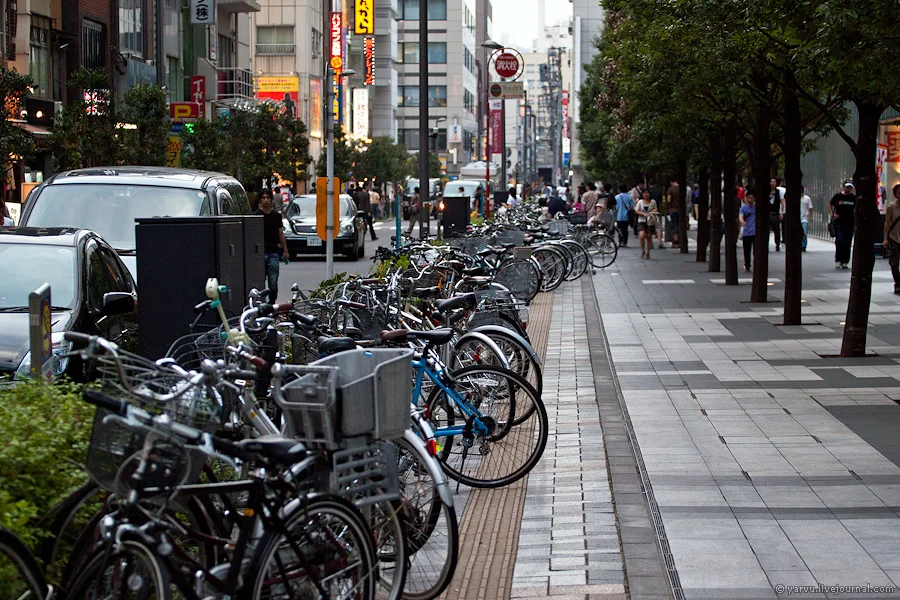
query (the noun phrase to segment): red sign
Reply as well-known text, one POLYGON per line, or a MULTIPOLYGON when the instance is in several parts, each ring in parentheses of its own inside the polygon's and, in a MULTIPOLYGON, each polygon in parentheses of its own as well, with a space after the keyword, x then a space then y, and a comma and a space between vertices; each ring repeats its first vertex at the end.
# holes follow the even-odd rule
POLYGON ((519 59, 513 54, 508 52, 504 52, 495 60, 495 69, 498 75, 503 78, 511 78, 517 76, 519 69, 519 59))
POLYGON ((492 154, 503 154, 503 129, 502 106, 501 101, 493 102, 492 100, 490 113, 491 127, 491 138, 492 154))
POLYGON ((900 131, 892 131, 887 133, 887 162, 900 162, 900 131))
POLYGON ((562 90, 562 138, 569 138, 569 92, 566 90, 562 90))
POLYGON ((195 102, 177 102, 173 103, 170 103, 170 116, 173 120, 178 121, 189 119, 198 119, 200 112, 200 105, 195 102))
POLYGON ((205 76, 190 76, 190 97, 191 101, 198 103, 200 108, 199 113, 201 117, 204 117, 206 96, 205 76))
POLYGON ((375 37, 366 37, 364 41, 365 74, 364 85, 375 85, 375 37))
POLYGON ((330 27, 329 31, 330 49, 330 64, 336 75, 341 72, 343 65, 343 43, 342 12, 332 12, 330 16, 330 27))

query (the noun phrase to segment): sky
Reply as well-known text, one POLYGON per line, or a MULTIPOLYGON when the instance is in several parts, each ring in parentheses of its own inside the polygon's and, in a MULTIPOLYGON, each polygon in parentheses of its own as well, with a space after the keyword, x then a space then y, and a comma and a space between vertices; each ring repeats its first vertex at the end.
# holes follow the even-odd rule
MULTIPOLYGON (((537 38, 538 32, 538 0, 492 0, 493 8, 493 27, 494 35, 500 42, 502 34, 508 35, 508 44, 526 50, 530 50, 533 40, 537 38)), ((545 21, 548 25, 568 20, 572 13, 572 3, 568 0, 545 0, 545 21)))

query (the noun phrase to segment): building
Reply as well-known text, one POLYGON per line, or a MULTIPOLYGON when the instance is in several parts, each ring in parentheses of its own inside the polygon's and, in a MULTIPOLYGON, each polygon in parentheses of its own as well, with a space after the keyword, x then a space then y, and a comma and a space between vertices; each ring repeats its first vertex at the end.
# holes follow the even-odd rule
POLYGON ((476 64, 476 0, 431 0, 428 4, 429 31, 428 47, 423 54, 418 44, 419 8, 418 0, 401 0, 398 17, 398 85, 397 94, 398 140, 412 152, 420 150, 419 130, 419 60, 423 58, 429 62, 428 106, 431 150, 437 152, 449 176, 458 173, 459 168, 475 158, 478 135, 477 113, 478 107, 478 72, 476 64))
POLYGON ((602 34, 605 18, 604 11, 599 2, 592 0, 573 0, 574 14, 572 32, 573 64, 570 106, 572 139, 571 148, 571 168, 574 172, 573 179, 573 185, 580 183, 584 177, 581 161, 581 151, 578 139, 578 129, 580 122, 580 113, 579 91, 586 76, 584 65, 589 64, 597 53, 597 49, 594 43, 595 39, 602 34))

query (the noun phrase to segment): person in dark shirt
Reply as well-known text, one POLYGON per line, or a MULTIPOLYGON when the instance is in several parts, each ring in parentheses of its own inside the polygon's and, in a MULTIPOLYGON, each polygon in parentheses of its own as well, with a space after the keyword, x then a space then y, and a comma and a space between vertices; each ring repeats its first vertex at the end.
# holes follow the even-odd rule
POLYGON ((856 201, 855 190, 852 181, 848 180, 843 183, 843 189, 831 199, 830 204, 835 233, 835 268, 847 269, 849 267, 854 229, 855 205, 856 201))
POLYGON ((556 191, 555 195, 550 198, 548 205, 548 211, 551 217, 555 217, 557 213, 563 212, 564 214, 567 210, 567 205, 566 200, 559 195, 556 191))
POLYGON ((364 185, 358 185, 353 197, 359 211, 365 213, 364 218, 373 241, 378 239, 374 230, 374 224, 371 209, 371 198, 369 193, 371 184, 367 183, 364 185))
POLYGON ((273 209, 273 196, 271 191, 266 189, 260 192, 259 199, 259 207, 253 214, 263 216, 264 244, 264 256, 267 285, 270 292, 269 297, 270 304, 276 302, 277 297, 279 273, 279 261, 282 257, 286 261, 290 258, 284 234, 282 216, 273 209))
MULTIPOLYGON (((780 252, 781 241, 781 232, 784 210, 784 193, 778 178, 772 178, 770 181, 770 190, 768 198, 769 214, 769 225, 774 237, 776 252, 780 252)), ((768 239, 764 242, 768 245, 768 239)))

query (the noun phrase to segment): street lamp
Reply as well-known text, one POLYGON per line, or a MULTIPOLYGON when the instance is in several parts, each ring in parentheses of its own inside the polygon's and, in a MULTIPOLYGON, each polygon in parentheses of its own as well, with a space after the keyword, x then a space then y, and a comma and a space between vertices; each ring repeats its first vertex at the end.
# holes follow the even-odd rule
POLYGON ((492 149, 490 143, 491 128, 493 117, 491 113, 489 92, 490 84, 490 64, 491 60, 496 53, 504 49, 504 45, 489 39, 481 44, 481 47, 493 51, 488 57, 485 62, 485 95, 486 127, 485 141, 486 173, 485 199, 484 203, 485 207, 484 217, 490 216, 490 170, 492 154, 492 149))
MULTIPOLYGON (((334 223, 335 219, 333 201, 335 192, 334 187, 334 118, 333 114, 334 88, 331 83, 334 77, 334 70, 329 66, 326 70, 327 91, 324 97, 325 103, 323 114, 327 115, 326 126, 326 177, 327 181, 326 188, 326 267, 327 279, 332 279, 334 275, 334 223)), ((340 73, 339 77, 343 79, 351 77, 357 74, 353 69, 346 69, 340 73)))

